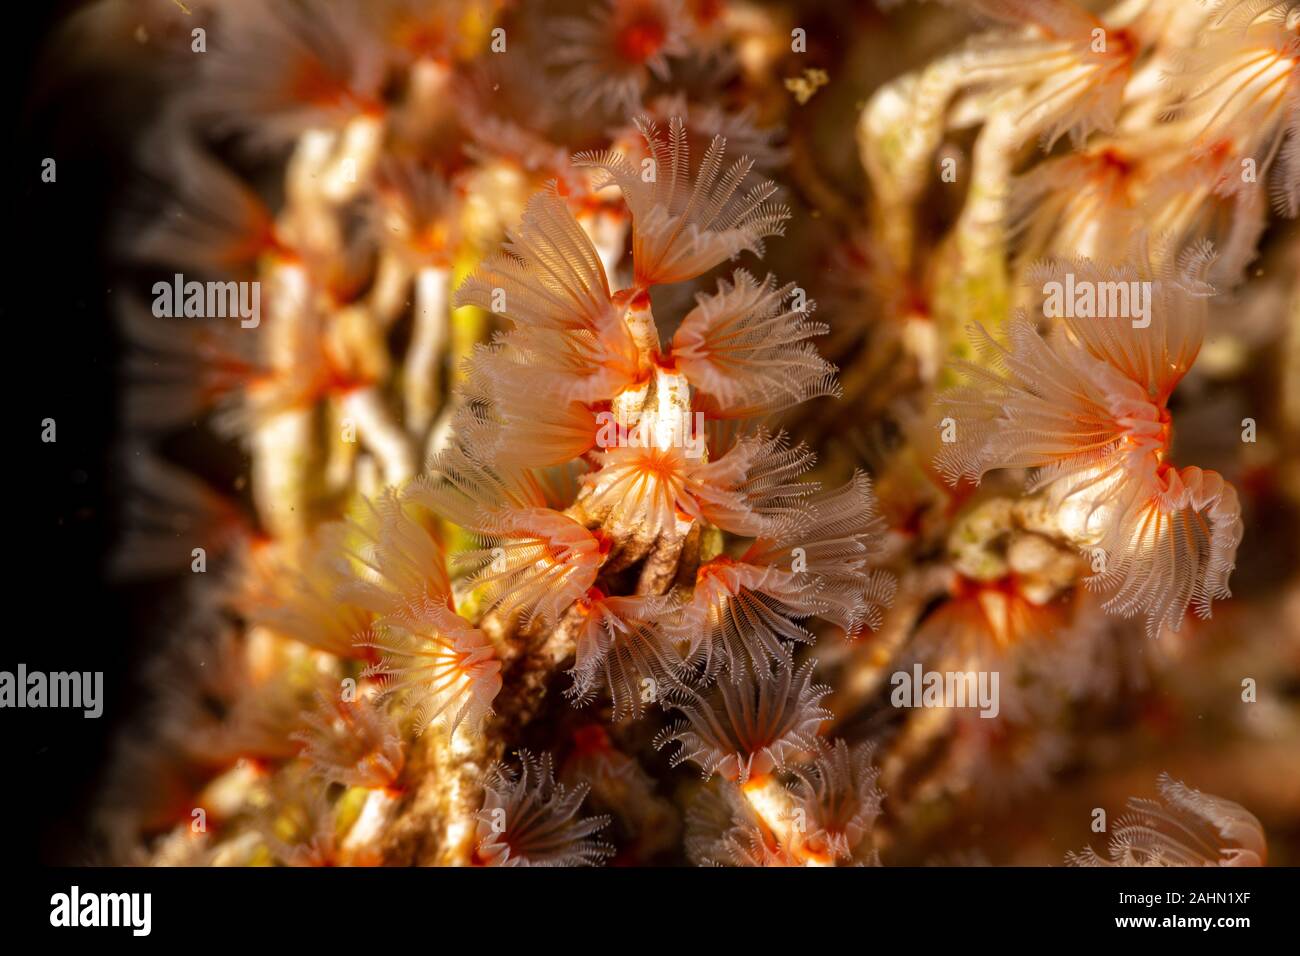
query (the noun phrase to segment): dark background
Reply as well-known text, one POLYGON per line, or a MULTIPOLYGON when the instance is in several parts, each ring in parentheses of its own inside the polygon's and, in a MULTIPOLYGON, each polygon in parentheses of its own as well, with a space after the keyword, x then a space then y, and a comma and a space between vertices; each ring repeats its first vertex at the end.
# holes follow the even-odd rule
POLYGON ((6 414, 6 533, 7 625, 0 643, 0 669, 13 672, 20 661, 33 671, 103 671, 104 716, 95 721, 69 710, 2 710, 5 800, 15 805, 7 819, 43 862, 84 863, 94 859, 84 831, 113 729, 133 705, 128 676, 140 631, 126 590, 108 585, 103 564, 116 535, 115 471, 109 454, 118 416, 116 380, 119 350, 110 309, 113 282, 102 254, 109 211, 123 183, 124 131, 95 110, 95 75, 65 76, 58 62, 67 55, 48 46, 52 30, 75 3, 18 4, 6 13, 5 52, 10 118, 17 140, 6 148, 5 275, 0 314, 10 407, 6 414), (57 160, 57 181, 43 184, 40 171, 45 156, 57 160), (42 419, 56 420, 57 443, 41 442, 42 419))

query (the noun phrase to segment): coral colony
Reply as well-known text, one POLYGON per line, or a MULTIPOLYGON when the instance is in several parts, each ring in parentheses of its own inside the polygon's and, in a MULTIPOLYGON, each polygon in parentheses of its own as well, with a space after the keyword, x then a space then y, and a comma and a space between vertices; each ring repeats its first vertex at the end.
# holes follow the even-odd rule
POLYGON ((139 147, 141 196, 122 211, 117 244, 138 291, 116 296, 127 342, 124 439, 132 486, 118 572, 184 577, 187 616, 169 614, 145 675, 154 696, 119 740, 96 821, 103 862, 204 865, 644 865, 801 866, 1062 861, 1062 847, 1082 865, 1263 865, 1268 853, 1259 819, 1296 822, 1269 775, 1299 776, 1295 716, 1278 689, 1295 679, 1300 590, 1270 556, 1300 500, 1300 313, 1291 222, 1300 206, 1300 4, 1293 0, 981 0, 871 5, 614 0, 543 3, 310 0, 91 3, 67 24, 100 70, 157 73, 159 108, 139 147), (830 16, 861 59, 897 67, 858 78, 820 30, 830 16), (242 449, 245 473, 223 482, 202 448, 242 449), (1020 806, 1042 813, 1037 836, 998 827, 1020 806), (1098 825, 1137 786, 1128 814, 1098 825))

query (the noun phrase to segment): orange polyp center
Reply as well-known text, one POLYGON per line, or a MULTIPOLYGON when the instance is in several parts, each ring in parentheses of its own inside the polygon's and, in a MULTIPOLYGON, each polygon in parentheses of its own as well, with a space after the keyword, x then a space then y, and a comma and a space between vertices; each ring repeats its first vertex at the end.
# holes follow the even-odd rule
POLYGON ((372 383, 367 377, 360 375, 338 356, 334 355, 330 349, 326 349, 324 355, 323 370, 311 390, 312 401, 316 401, 327 395, 345 395, 357 389, 366 387, 372 383))
POLYGON ((697 25, 708 26, 720 20, 725 12, 725 0, 691 0, 689 7, 691 16, 697 25))
POLYGON ((613 539, 600 528, 590 529, 591 534, 596 541, 598 546, 599 552, 602 556, 607 555, 613 546, 613 539))
MULTIPOLYGON (((1158 419, 1161 424, 1157 447, 1152 450, 1157 463, 1157 473, 1162 474, 1170 467, 1169 458, 1172 449, 1173 433, 1172 415, 1166 406, 1160 405, 1158 409, 1158 419)), ((1131 436, 1126 436, 1126 443, 1134 443, 1131 436)))
POLYGON ((261 368, 253 364, 228 353, 215 350, 210 359, 212 369, 205 382, 200 383, 197 392, 203 405, 212 404, 239 387, 241 383, 253 383, 263 377, 261 368))
POLYGON ((704 563, 698 568, 696 580, 697 586, 706 586, 710 579, 719 579, 729 570, 735 567, 740 563, 726 555, 719 555, 704 563))
POLYGON ((450 228, 444 220, 439 219, 431 223, 417 234, 413 243, 413 249, 418 254, 426 256, 429 260, 439 264, 445 264, 449 261, 450 241, 450 228))
POLYGON ((1218 139, 1205 150, 1206 157, 1209 161, 1217 163, 1231 156, 1235 153, 1235 148, 1231 139, 1218 139))
POLYGON ((1139 44, 1136 37, 1127 29, 1120 29, 1107 32, 1107 53, 1124 63, 1136 57, 1139 50, 1139 44))
POLYGON ((288 87, 292 101, 314 106, 329 107, 339 106, 345 97, 345 92, 341 84, 315 58, 305 57, 297 65, 291 74, 288 87))
MULTIPOLYGON (((387 778, 391 771, 386 756, 375 748, 361 756, 357 763, 358 771, 368 777, 382 777, 387 778)), ((386 781, 386 785, 392 781, 386 781)))
POLYGON ((1028 603, 1021 593, 1015 575, 1008 575, 992 581, 984 582, 959 576, 953 588, 953 602, 960 602, 965 608, 964 614, 977 613, 980 620, 999 647, 1006 647, 1019 640, 1023 635, 1018 633, 1019 611, 1028 603))
POLYGON ((580 754, 606 754, 612 749, 608 734, 604 728, 597 724, 591 724, 579 728, 573 732, 573 739, 575 751, 580 754))
POLYGON ((636 467, 640 473, 657 481, 672 481, 676 479, 681 471, 680 462, 676 456, 668 452, 652 446, 643 450, 636 467))
POLYGON ((248 207, 249 228, 233 237, 220 255, 221 263, 227 266, 236 266, 254 259, 264 252, 281 252, 286 251, 279 238, 273 221, 263 208, 255 203, 249 202, 248 207))
POLYGON ((933 319, 929 294, 917 283, 907 279, 901 298, 903 305, 902 317, 912 318, 933 319))
POLYGON ((575 605, 578 611, 585 616, 590 615, 596 607, 604 601, 606 597, 605 593, 599 588, 593 586, 587 590, 584 596, 576 601, 575 605))
POLYGON ((1135 164, 1130 159, 1114 148, 1107 148, 1100 151, 1097 155, 1097 170, 1095 174, 1098 178, 1121 178, 1129 176, 1135 168, 1135 164))
POLYGON ((394 38, 397 46, 420 58, 440 59, 442 51, 447 47, 447 34, 441 25, 419 20, 410 20, 401 23, 394 29, 394 38))
POLYGON ((666 39, 667 31, 663 22, 649 13, 636 17, 617 33, 616 46, 620 58, 636 63, 645 63, 660 51, 666 39))
POLYGON ((1011 588, 1010 578, 1006 577, 989 582, 979 581, 959 574, 951 588, 952 599, 959 601, 976 597, 982 592, 988 590, 1007 590, 1011 588))
POLYGON ((995 640, 999 646, 1005 646, 1012 642, 1013 636, 1011 632, 1011 596, 999 590, 985 589, 980 594, 978 600, 984 617, 995 640))
POLYGON ((665 372, 675 374, 678 372, 677 363, 670 346, 666 353, 658 353, 651 357, 651 364, 655 367, 665 372))

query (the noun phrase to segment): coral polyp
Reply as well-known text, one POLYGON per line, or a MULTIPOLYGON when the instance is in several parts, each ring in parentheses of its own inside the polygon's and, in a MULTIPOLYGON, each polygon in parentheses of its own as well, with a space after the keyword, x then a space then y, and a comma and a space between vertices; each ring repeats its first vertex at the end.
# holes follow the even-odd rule
POLYGON ((1253 815, 1234 802, 1202 793, 1162 773, 1157 783, 1162 800, 1130 798, 1127 814, 1117 820, 1109 846, 1108 858, 1103 858, 1090 848, 1067 855, 1067 862, 1076 866, 1261 866, 1266 862, 1267 850, 1261 825, 1253 815))
POLYGON ((518 769, 504 763, 495 765, 486 777, 484 805, 477 815, 479 843, 474 857, 485 866, 568 866, 597 864, 613 853, 613 848, 593 836, 608 824, 608 817, 583 817, 578 815, 587 792, 586 784, 572 789, 555 781, 551 754, 536 756, 521 750, 518 769))

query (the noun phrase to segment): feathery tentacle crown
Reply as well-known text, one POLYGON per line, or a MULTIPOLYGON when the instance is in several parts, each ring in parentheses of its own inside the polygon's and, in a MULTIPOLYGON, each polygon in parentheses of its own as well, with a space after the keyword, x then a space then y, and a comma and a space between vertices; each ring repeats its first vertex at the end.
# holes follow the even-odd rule
POLYGON ((672 742, 679 745, 671 760, 674 766, 689 760, 698 765, 706 778, 716 774, 741 784, 785 767, 793 757, 817 749, 819 727, 834 715, 819 703, 830 691, 830 687, 812 683, 812 666, 810 662, 796 669, 781 667, 762 673, 745 672, 720 678, 713 692, 708 697, 694 692, 687 700, 674 704, 686 717, 666 730, 655 741, 660 748, 672 742))
POLYGON ((1091 584, 1107 594, 1106 609, 1127 616, 1144 613, 1150 634, 1178 629, 1189 605, 1202 617, 1209 617, 1212 600, 1225 598, 1242 527, 1236 491, 1216 473, 1171 463, 1172 425, 1167 403, 1178 382, 1188 372, 1202 344, 1211 289, 1202 279, 1214 256, 1203 244, 1185 251, 1172 268, 1140 270, 1132 266, 1103 267, 1087 260, 1048 262, 1031 272, 1031 285, 1042 290, 1042 309, 1050 327, 1042 333, 1025 314, 1010 323, 1005 345, 981 328, 973 330, 984 360, 964 365, 969 381, 940 398, 952 440, 938 453, 937 464, 949 481, 976 480, 996 468, 1030 468, 1029 491, 1044 493, 1055 508, 1061 533, 1095 558, 1091 584))
POLYGON ((450 734, 462 724, 472 732, 479 729, 502 685, 500 660, 488 637, 456 612, 440 529, 435 516, 410 489, 403 496, 390 489, 375 502, 366 502, 357 515, 334 533, 348 543, 344 552, 352 559, 352 579, 338 587, 338 597, 373 613, 372 625, 353 639, 372 661, 361 677, 377 679, 383 701, 397 700, 413 710, 415 726, 421 730, 439 718, 450 734))
POLYGON ((518 754, 518 769, 507 763, 498 763, 488 772, 482 809, 476 814, 478 843, 475 857, 480 864, 491 866, 590 866, 602 864, 613 853, 613 847, 594 836, 610 823, 608 816, 582 817, 580 812, 589 788, 586 784, 571 788, 555 781, 551 754, 534 755, 522 749, 518 754))
POLYGON ((804 622, 815 616, 839 627, 850 639, 880 625, 882 611, 892 600, 895 582, 888 574, 870 570, 867 564, 880 545, 885 526, 876 514, 869 478, 858 472, 846 485, 834 491, 821 493, 808 501, 808 519, 758 537, 738 559, 720 555, 700 565, 691 598, 667 625, 669 632, 687 645, 686 658, 710 678, 723 669, 735 673, 752 666, 761 674, 773 663, 791 666, 793 645, 814 641, 804 622))
POLYGON ((875 746, 869 742, 851 747, 841 739, 826 747, 811 764, 794 768, 796 780, 792 796, 802 813, 803 827, 798 831, 801 854, 823 862, 877 862, 877 855, 869 840, 871 829, 880 812, 883 795, 876 785, 880 770, 871 765, 875 746))
POLYGON ((699 792, 688 808, 686 815, 686 852, 691 862, 698 866, 751 867, 794 867, 802 865, 794 854, 764 824, 739 787, 727 780, 715 778, 699 792))
POLYGON ((745 184, 754 162, 744 157, 723 170, 726 145, 722 136, 715 136, 697 170, 691 171, 686 129, 681 118, 672 118, 666 139, 653 121, 643 117, 638 123, 650 155, 638 166, 621 153, 581 153, 574 157, 575 166, 596 168, 604 172, 603 184, 618 185, 633 217, 634 289, 643 291, 653 285, 674 283, 692 279, 746 249, 761 257, 763 236, 781 235, 791 212, 785 205, 769 201, 777 191, 776 184, 768 180, 747 188, 745 184))
POLYGON ((1264 866, 1267 860, 1267 847, 1262 827, 1253 814, 1234 802, 1197 791, 1163 773, 1156 782, 1162 801, 1131 797, 1128 804, 1129 812, 1117 821, 1109 843, 1109 859, 1103 858, 1090 847, 1066 854, 1067 865, 1086 867, 1105 866, 1154 866, 1159 867, 1200 866, 1264 866))
POLYGON ((1001 32, 975 38, 966 50, 968 81, 995 89, 1016 91, 1016 98, 1009 101, 1014 128, 1040 132, 1045 146, 1050 147, 1066 132, 1077 145, 1094 132, 1112 130, 1139 51, 1135 38, 1127 29, 1114 29, 1075 4, 1054 0, 956 0, 979 13, 1017 29, 1029 25, 1031 29, 1021 32, 1001 32))
POLYGON ((783 770, 784 781, 761 775, 740 782, 716 775, 702 788, 688 808, 686 847, 689 858, 697 864, 740 867, 880 865, 871 833, 884 796, 875 785, 880 772, 872 766, 873 746, 870 742, 851 746, 841 739, 832 743, 818 742, 809 755, 783 770))
POLYGON ((304 746, 301 754, 318 776, 332 783, 376 789, 391 787, 396 783, 404 764, 403 744, 395 721, 386 713, 376 708, 370 699, 362 697, 354 701, 332 700, 321 696, 316 709, 305 718, 308 727, 292 737, 304 746))
POLYGON ((553 25, 554 43, 546 56, 550 64, 561 71, 556 93, 571 102, 574 110, 581 113, 595 107, 624 114, 637 110, 650 79, 666 80, 670 74, 669 59, 686 54, 685 31, 689 22, 680 0, 606 0, 593 4, 587 16, 561 18, 553 25))

